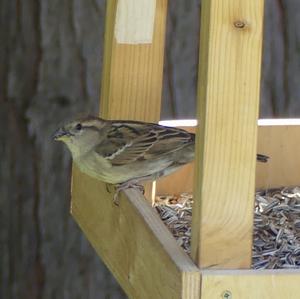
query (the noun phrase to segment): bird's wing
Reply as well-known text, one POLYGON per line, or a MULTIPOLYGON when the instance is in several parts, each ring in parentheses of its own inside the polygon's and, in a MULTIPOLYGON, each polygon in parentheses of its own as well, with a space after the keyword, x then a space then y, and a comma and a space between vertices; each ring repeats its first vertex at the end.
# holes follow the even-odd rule
POLYGON ((124 165, 137 160, 145 160, 154 159, 162 155, 166 155, 178 150, 187 145, 194 142, 194 135, 183 130, 175 128, 166 127, 154 124, 150 124, 139 122, 114 122, 107 134, 106 140, 97 147, 96 152, 111 162, 112 165, 124 165))

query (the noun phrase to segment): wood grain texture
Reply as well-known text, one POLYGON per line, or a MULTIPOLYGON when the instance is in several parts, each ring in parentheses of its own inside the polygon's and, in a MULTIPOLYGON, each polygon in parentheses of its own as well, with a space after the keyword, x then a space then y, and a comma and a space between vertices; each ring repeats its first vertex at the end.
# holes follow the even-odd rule
POLYGON ((230 292, 231 296, 226 298, 251 299, 270 299, 268 298, 279 299, 283 298, 288 299, 294 299, 299 298, 300 290, 300 286, 299 282, 300 278, 300 270, 262 270, 258 271, 245 270, 241 271, 203 271, 201 281, 201 299, 215 299, 224 298, 224 291, 230 292))
POLYGON ((160 0, 156 1, 156 8, 154 32, 152 44, 140 44, 134 45, 122 44, 118 44, 114 37, 114 23, 116 12, 116 0, 108 1, 108 6, 106 20, 106 28, 104 58, 104 64, 100 107, 101 114, 104 118, 129 119, 157 122, 160 117, 163 67, 165 33, 167 6, 167 0, 160 0))
MULTIPOLYGON (((257 152, 265 154, 270 157, 268 163, 257 163, 256 166, 255 189, 267 189, 285 186, 300 186, 300 162, 299 158, 300 148, 300 127, 297 125, 285 125, 283 122, 283 125, 269 126, 258 126, 258 131, 257 152)), ((194 184, 194 163, 190 163, 175 173, 161 179, 156 182, 156 194, 160 195, 173 194, 179 194, 185 192, 192 192, 194 184)), ((188 127, 187 130, 194 131, 196 127, 188 127)))
POLYGON ((202 5, 202 16, 200 41, 201 49, 200 53, 198 117, 201 121, 198 127, 198 138, 196 148, 195 195, 195 202, 193 210, 192 237, 192 256, 202 268, 212 267, 217 268, 250 268, 251 260, 252 226, 254 193, 258 106, 259 101, 262 35, 263 1, 257 0, 240 1, 234 0, 203 0, 202 5))
POLYGON ((200 272, 189 257, 184 253, 157 214, 145 200, 141 194, 134 190, 128 190, 121 195, 119 207, 113 203, 113 193, 108 193, 104 184, 81 173, 75 166, 73 172, 72 204, 71 213, 91 243, 130 298, 152 299, 157 298, 200 298, 200 272))
POLYGON ((293 126, 284 125, 280 126, 261 126, 258 130, 258 151, 265 153, 271 158, 267 164, 258 163, 256 170, 256 188, 265 189, 287 186, 300 186, 300 162, 299 158, 300 148, 300 126, 296 125, 293 126))

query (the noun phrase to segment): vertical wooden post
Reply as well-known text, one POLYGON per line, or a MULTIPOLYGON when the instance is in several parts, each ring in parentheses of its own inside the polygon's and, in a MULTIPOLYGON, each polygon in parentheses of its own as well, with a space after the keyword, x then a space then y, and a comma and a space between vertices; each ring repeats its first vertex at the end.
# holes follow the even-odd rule
POLYGON ((257 123, 259 100, 262 36, 263 10, 263 0, 202 0, 200 67, 198 101, 198 118, 200 122, 196 147, 195 200, 193 211, 192 236, 192 255, 201 268, 249 268, 251 263, 252 226, 254 195, 256 153, 257 123))
MULTIPOLYGON (((118 43, 115 37, 115 24, 118 0, 109 0, 107 4, 106 26, 105 39, 104 60, 100 107, 100 112, 102 117, 112 119, 124 119, 141 120, 153 122, 159 121, 160 117, 162 85, 165 32, 167 9, 167 0, 152 0, 147 2, 143 1, 127 1, 127 3, 134 2, 139 8, 141 4, 152 6, 156 1, 154 24, 152 43, 140 43, 130 42, 130 35, 127 43, 118 43)), ((122 26, 129 26, 129 21, 122 26)), ((126 9, 126 5, 120 8, 118 9, 126 9)))

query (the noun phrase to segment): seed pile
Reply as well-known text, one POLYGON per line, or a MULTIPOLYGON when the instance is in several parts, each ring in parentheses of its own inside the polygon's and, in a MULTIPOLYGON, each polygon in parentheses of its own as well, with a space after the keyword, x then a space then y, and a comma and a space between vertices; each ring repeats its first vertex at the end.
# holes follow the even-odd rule
MULTIPOLYGON (((254 213, 253 248, 252 255, 252 268, 257 269, 269 269, 292 268, 300 267, 300 187, 288 188, 275 189, 264 191, 259 191, 256 193, 254 213)), ((179 196, 159 196, 156 198, 155 207, 164 222, 173 234, 180 246, 189 254, 190 250, 192 207, 193 201, 192 194, 183 193, 179 196)))
POLYGON ((260 191, 256 193, 256 199, 254 219, 254 231, 252 263, 254 269, 267 268, 267 269, 294 268, 300 266, 300 187, 290 188, 277 189, 266 191, 260 191))
POLYGON ((191 232, 192 210, 192 205, 193 201, 192 198, 192 194, 184 193, 179 196, 163 196, 157 197, 154 205, 159 214, 161 218, 174 236, 180 246, 189 254, 191 249, 191 232))

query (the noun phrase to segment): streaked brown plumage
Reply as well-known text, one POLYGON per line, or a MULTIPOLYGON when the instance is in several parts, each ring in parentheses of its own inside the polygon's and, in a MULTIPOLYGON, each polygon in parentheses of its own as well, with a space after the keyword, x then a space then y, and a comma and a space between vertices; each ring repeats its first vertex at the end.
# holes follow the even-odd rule
MULTIPOLYGON (((126 184, 130 183, 135 184, 144 180, 153 180, 171 173, 194 159, 194 155, 195 135, 178 128, 161 126, 157 124, 133 121, 110 120, 106 120, 95 117, 87 117, 70 122, 61 128, 55 133, 54 138, 64 142, 68 147, 71 152, 74 161, 82 171, 93 177, 110 184, 126 184)), ((265 162, 268 158, 263 155, 258 155, 258 160, 265 162)))

